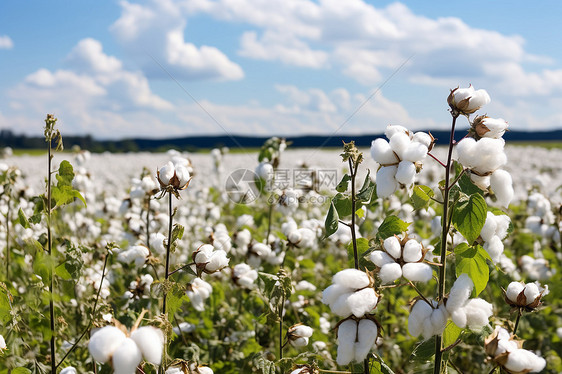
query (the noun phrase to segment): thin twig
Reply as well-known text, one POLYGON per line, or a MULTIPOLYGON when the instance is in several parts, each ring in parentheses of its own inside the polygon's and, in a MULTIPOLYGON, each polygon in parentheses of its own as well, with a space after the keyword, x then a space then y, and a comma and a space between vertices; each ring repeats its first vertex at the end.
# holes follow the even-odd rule
POLYGON ((441 165, 441 166, 446 167, 446 166, 443 162, 442 163, 439 159, 429 152, 427 154, 441 165))
POLYGON ((429 306, 433 308, 433 305, 428 300, 419 290, 413 283, 412 281, 408 281, 410 286, 413 287, 418 294, 429 306))

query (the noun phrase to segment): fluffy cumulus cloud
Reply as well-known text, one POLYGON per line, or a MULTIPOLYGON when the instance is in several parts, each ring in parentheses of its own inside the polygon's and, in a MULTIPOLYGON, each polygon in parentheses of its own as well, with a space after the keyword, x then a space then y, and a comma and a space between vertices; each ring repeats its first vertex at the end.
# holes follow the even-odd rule
POLYGON ((0 49, 12 49, 14 45, 14 44, 12 40, 9 36, 5 35, 0 35, 0 49))

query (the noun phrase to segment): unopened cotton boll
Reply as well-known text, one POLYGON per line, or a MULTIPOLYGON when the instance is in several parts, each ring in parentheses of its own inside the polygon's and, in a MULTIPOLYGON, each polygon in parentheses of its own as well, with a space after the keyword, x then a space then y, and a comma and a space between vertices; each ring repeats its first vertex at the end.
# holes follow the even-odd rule
POLYGON ((93 333, 88 344, 88 348, 90 353, 95 360, 102 363, 108 362, 114 352, 123 342, 126 338, 125 333, 116 327, 112 326, 106 326, 99 329, 93 333))
POLYGON ((416 262, 422 259, 422 245, 417 241, 413 239, 409 239, 404 245, 403 250, 403 260, 407 262, 416 262))
POLYGON ((355 342, 355 358, 354 356, 356 362, 361 362, 365 359, 372 348, 373 347, 378 336, 378 329, 376 324, 372 321, 368 319, 363 319, 359 321, 357 328, 357 342, 355 342))
POLYGON ((395 192, 398 187, 398 183, 395 178, 397 170, 397 166, 386 166, 379 169, 376 174, 376 188, 377 196, 383 198, 387 197, 391 195, 395 192))
POLYGON ((383 284, 387 284, 393 282, 402 276, 402 268, 399 263, 393 262, 394 263, 389 263, 382 266, 378 274, 383 284))
POLYGON ((115 374, 135 374, 137 366, 139 365, 142 359, 142 354, 136 343, 130 338, 126 338, 115 351, 112 358, 112 364, 115 374))
POLYGON ((396 181, 404 185, 409 185, 413 184, 415 180, 416 170, 415 164, 409 161, 401 161, 398 166, 395 176, 396 181))
POLYGON ((348 364, 354 359, 355 355, 355 343, 357 332, 357 322, 353 320, 347 320, 339 325, 337 333, 337 341, 338 345, 337 352, 337 364, 343 366, 348 364))
POLYGON ((417 262, 415 263, 407 263, 402 266, 402 275, 407 279, 411 281, 423 282, 427 282, 432 279, 433 273, 432 269, 428 264, 421 262, 417 262))
POLYGON ((387 253, 395 259, 400 259, 402 250, 401 245, 399 240, 396 236, 392 236, 387 238, 386 238, 383 243, 383 247, 387 253))
POLYGON ((161 330, 151 326, 145 326, 139 328, 132 332, 130 337, 137 345, 146 361, 156 365, 160 365, 162 356, 164 341, 164 337, 161 330))
POLYGON ((397 163, 399 161, 396 155, 393 151, 389 143, 385 140, 381 138, 378 138, 371 143, 371 157, 378 163, 382 165, 388 165, 397 163))
POLYGON ((490 177, 490 186, 492 190, 493 190, 499 204, 504 207, 507 208, 512 199, 513 199, 514 193, 512 182, 512 178, 509 172, 502 170, 496 170, 490 177))

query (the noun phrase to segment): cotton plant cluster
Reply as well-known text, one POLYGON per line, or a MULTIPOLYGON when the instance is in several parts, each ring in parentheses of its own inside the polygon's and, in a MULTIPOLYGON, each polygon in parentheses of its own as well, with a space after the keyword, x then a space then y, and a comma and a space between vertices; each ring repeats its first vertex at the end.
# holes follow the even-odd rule
POLYGON ((540 305, 542 297, 547 295, 549 292, 548 286, 542 287, 538 282, 525 284, 522 282, 511 282, 505 290, 505 297, 506 301, 510 306, 515 307, 524 308, 529 311, 532 311, 540 305))
POLYGON ((434 140, 432 136, 423 132, 412 133, 402 126, 394 125, 389 125, 386 129, 385 134, 388 140, 381 138, 374 140, 371 145, 371 156, 380 166, 376 175, 376 187, 377 195, 382 198, 390 196, 400 187, 410 189, 415 181, 415 176, 421 169, 428 152, 433 146, 434 140))
POLYGON ((493 305, 481 298, 470 298, 475 285, 472 280, 467 274, 463 273, 458 277, 450 291, 445 303, 446 309, 450 316, 452 321, 459 327, 463 328, 468 327, 472 329, 479 329, 488 324, 488 320, 493 313, 493 305))
POLYGON ((523 341, 518 340, 505 329, 497 325, 493 334, 486 338, 485 344, 486 352, 504 371, 510 374, 514 374, 537 373, 542 371, 546 365, 546 360, 532 352, 523 348, 523 341))
POLYGON ((490 256, 490 257, 494 263, 500 262, 504 249, 504 245, 502 241, 507 235, 511 220, 507 215, 502 214, 496 215, 491 212, 487 212, 486 220, 480 234, 483 241, 483 247, 490 256))

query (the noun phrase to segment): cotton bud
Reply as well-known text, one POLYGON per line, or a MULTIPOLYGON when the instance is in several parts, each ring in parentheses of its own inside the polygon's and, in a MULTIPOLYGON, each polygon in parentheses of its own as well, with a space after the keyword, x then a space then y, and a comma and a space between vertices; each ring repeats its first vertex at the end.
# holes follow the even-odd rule
POLYGON ((540 305, 542 297, 549 293, 548 287, 543 288, 538 286, 536 283, 530 283, 524 284, 521 282, 511 282, 505 291, 505 298, 507 303, 513 307, 524 307, 527 311, 531 311, 540 305))
POLYGON ((466 115, 472 114, 491 101, 490 97, 484 89, 476 90, 470 84, 468 88, 456 88, 451 91, 447 101, 452 110, 460 113, 466 115))
POLYGON ((157 171, 157 179, 160 183, 161 189, 166 189, 167 187, 171 187, 175 190, 182 190, 186 188, 189 184, 191 178, 189 172, 185 166, 179 165, 174 165, 170 160, 168 163, 157 171))
POLYGON ((478 137, 501 138, 507 129, 508 125, 506 121, 500 118, 496 119, 485 116, 478 116, 473 120, 472 128, 478 137))
POLYGON ((192 255, 193 261, 195 262, 199 275, 203 272, 210 274, 219 271, 228 266, 229 260, 224 250, 215 250, 213 246, 208 244, 206 244, 199 247, 192 255))
POLYGON ((287 334, 287 338, 289 343, 294 347, 303 347, 307 345, 309 340, 313 333, 313 329, 308 326, 300 324, 296 324, 289 328, 287 334))
POLYGON ((239 286, 246 289, 253 289, 255 280, 258 278, 258 274, 256 270, 253 270, 248 264, 242 263, 234 266, 232 273, 232 278, 234 283, 239 286))

